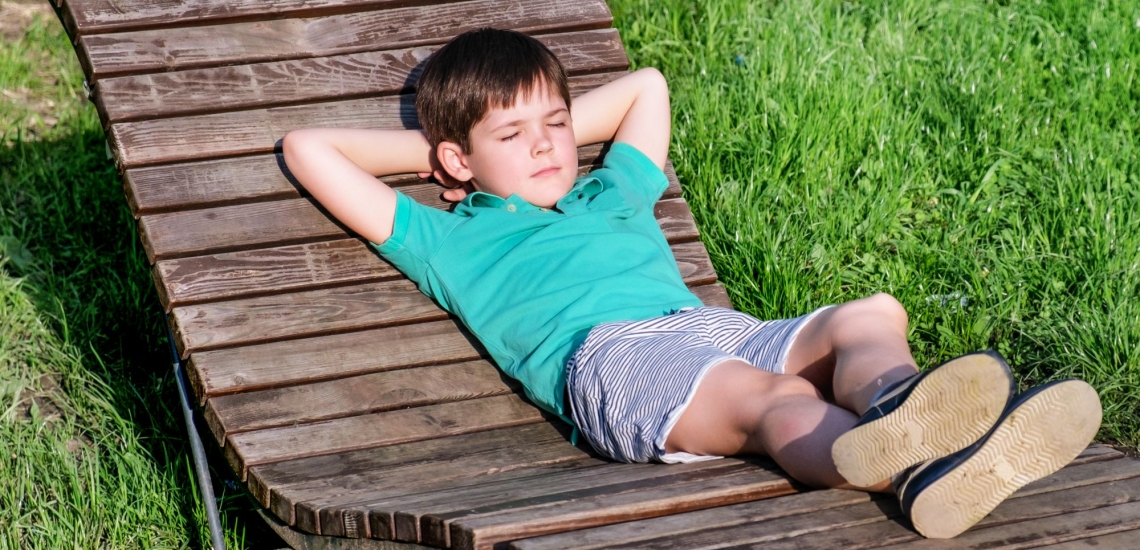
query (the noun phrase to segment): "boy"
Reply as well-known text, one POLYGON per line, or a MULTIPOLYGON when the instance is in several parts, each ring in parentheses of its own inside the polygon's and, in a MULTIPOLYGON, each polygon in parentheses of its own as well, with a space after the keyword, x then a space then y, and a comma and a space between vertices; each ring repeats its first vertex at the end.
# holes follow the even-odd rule
POLYGON ((654 218, 652 208, 668 184, 662 171, 671 135, 668 91, 662 75, 651 68, 637 71, 578 97, 572 109, 563 67, 542 44, 517 32, 484 29, 461 34, 431 57, 418 83, 417 109, 424 131, 311 129, 289 132, 282 146, 290 171, 334 217, 373 243, 376 249, 472 331, 504 372, 520 381, 532 402, 574 424, 597 451, 616 460, 682 462, 745 453, 768 454, 794 478, 810 485, 884 491, 894 488, 917 529, 927 536, 950 537, 968 528, 1019 487, 1069 463, 1094 436, 1100 421, 1100 401, 1087 383, 1059 381, 1013 397, 1014 380, 1003 360, 992 352, 967 355, 919 375, 906 340, 907 315, 896 299, 884 294, 820 309, 795 319, 764 321, 724 308, 704 307, 683 283, 670 250, 654 218), (420 205, 376 180, 374 176, 408 172, 431 173, 448 188, 443 197, 458 204, 451 213, 420 205), (613 140, 602 169, 577 179, 577 146, 613 140))

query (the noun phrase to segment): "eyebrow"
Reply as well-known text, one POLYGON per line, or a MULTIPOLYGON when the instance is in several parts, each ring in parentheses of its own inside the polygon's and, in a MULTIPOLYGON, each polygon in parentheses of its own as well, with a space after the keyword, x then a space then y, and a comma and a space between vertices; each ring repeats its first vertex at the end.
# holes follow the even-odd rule
MULTIPOLYGON (((522 119, 517 119, 501 124, 490 130, 490 132, 495 132, 501 129, 511 126, 516 126, 521 124, 525 121, 522 119)), ((548 112, 541 118, 548 118, 562 111, 570 112, 566 107, 559 107, 548 112)))

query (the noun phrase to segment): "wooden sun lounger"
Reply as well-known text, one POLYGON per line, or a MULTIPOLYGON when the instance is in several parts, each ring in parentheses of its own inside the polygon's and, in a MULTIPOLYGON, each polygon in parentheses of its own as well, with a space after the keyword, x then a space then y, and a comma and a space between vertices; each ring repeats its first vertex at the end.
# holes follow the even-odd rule
MULTIPOLYGON (((288 129, 317 126, 404 128, 416 124, 411 92, 419 67, 432 50, 459 32, 486 25, 519 29, 539 37, 566 63, 575 95, 624 74, 629 62, 603 0, 230 0, 67 0, 56 7, 82 63, 153 272, 154 281, 202 415, 232 468, 285 539, 298 546, 342 544, 346 539, 376 539, 455 549, 656 548, 668 547, 865 548, 913 541, 912 547, 1077 547, 1086 542, 1122 549, 1140 540, 1140 463, 1108 447, 1091 446, 1073 465, 1026 488, 974 529, 954 541, 925 541, 898 520, 894 501, 846 491, 803 491, 766 460, 728 459, 684 466, 611 464, 568 442, 568 427, 541 414, 494 367, 476 341, 394 269, 327 215, 284 175, 276 144, 288 129)), ((686 281, 706 304, 729 305, 670 166, 670 187, 655 210, 686 281)), ((446 208, 438 187, 409 174, 384 179, 424 204, 446 208)), ((590 145, 579 150, 581 171, 597 165, 606 149, 590 145)))

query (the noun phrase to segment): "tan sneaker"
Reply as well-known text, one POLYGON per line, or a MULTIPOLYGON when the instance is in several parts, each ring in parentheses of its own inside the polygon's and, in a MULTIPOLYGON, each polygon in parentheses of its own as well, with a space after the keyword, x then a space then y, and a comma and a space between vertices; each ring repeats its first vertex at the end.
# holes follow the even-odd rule
POLYGON ((865 487, 889 479, 912 465, 956 452, 974 443, 994 425, 1016 390, 1015 381, 1005 360, 995 351, 985 351, 961 356, 884 388, 853 428, 838 438, 833 445, 832 458, 840 474, 853 485, 865 487))

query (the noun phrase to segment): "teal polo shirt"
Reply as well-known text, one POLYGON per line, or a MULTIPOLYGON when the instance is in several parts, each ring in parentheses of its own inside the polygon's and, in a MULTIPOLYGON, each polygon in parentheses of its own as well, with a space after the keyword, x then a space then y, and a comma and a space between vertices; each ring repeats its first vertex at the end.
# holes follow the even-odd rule
POLYGON ((602 323, 653 318, 684 307, 702 306, 683 282, 672 252, 654 216, 654 206, 668 185, 665 174, 637 148, 621 142, 612 144, 601 168, 577 179, 571 190, 550 209, 536 207, 515 195, 505 198, 475 191, 449 212, 419 204, 398 192, 393 235, 375 248, 445 310, 457 316, 485 347, 501 370, 522 384, 527 395, 535 404, 569 421, 569 413, 564 398, 567 362, 592 327, 602 323))

